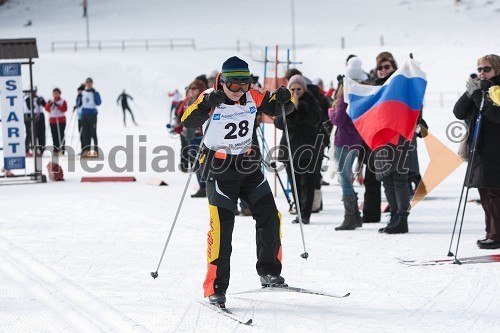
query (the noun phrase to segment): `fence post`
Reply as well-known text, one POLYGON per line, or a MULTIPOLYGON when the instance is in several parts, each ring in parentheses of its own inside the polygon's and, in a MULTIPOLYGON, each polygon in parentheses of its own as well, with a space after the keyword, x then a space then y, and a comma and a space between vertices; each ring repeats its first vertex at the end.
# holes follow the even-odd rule
POLYGON ((122 51, 125 51, 125 40, 122 40, 122 51))
POLYGON ((345 49, 345 38, 343 37, 341 37, 341 49, 345 49))
POLYGON ((54 42, 51 43, 51 49, 53 53, 54 51, 54 42))
POLYGON ((384 37, 382 34, 380 37, 380 45, 383 46, 384 46, 384 37))
POLYGON ((149 50, 148 40, 145 40, 146 51, 150 51, 149 50))
POLYGON ((101 50, 101 41, 98 41, 98 49, 100 53, 101 50))
POLYGON ((78 42, 75 41, 75 44, 74 47, 76 53, 77 51, 78 45, 77 47, 78 43, 78 42))

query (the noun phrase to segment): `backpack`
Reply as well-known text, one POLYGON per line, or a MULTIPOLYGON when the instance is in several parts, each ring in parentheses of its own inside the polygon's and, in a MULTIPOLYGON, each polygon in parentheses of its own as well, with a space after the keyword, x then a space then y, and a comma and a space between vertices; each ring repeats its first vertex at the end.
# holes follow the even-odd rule
POLYGON ((47 169, 48 175, 50 180, 55 181, 63 181, 64 179, 63 170, 59 164, 53 162, 49 162, 47 165, 47 169))

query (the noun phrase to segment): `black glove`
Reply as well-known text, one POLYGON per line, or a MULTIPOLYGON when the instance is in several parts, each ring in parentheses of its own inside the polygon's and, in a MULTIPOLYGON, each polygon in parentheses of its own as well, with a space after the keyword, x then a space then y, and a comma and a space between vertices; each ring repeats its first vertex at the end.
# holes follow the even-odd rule
POLYGON ((281 104, 285 104, 286 102, 290 101, 291 97, 291 94, 289 90, 283 86, 279 87, 274 93, 276 101, 281 104))
POLYGON ((205 98, 210 108, 215 108, 217 107, 225 101, 226 97, 225 93, 222 91, 217 90, 213 90, 213 91, 206 95, 205 98))
POLYGON ((342 84, 343 83, 344 75, 339 74, 337 77, 337 80, 339 84, 342 84))

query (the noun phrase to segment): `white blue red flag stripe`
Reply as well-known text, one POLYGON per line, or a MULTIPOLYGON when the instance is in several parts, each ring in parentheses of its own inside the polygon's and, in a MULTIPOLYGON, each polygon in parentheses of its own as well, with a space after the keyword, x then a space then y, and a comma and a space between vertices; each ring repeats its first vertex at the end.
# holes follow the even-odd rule
POLYGON ((360 84, 346 77, 344 81, 344 98, 349 107, 347 111, 359 133, 365 142, 372 150, 376 148, 390 143, 396 145, 401 135, 411 141, 413 137, 416 125, 423 102, 427 83, 425 74, 414 59, 410 59, 400 68, 381 86, 373 86, 360 84))

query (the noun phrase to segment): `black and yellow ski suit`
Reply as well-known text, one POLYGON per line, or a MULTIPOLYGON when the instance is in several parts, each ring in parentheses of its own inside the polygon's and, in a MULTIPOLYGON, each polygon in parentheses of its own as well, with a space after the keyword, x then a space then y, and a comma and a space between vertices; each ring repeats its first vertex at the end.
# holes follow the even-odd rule
MULTIPOLYGON (((211 111, 206 97, 213 90, 208 88, 185 112, 181 120, 184 126, 190 128, 197 128, 203 125, 205 133, 203 151, 199 160, 206 182, 206 188, 209 206, 210 222, 207 244, 207 273, 204 285, 204 298, 214 294, 224 294, 229 285, 230 273, 230 258, 232 250, 232 235, 238 198, 243 199, 248 205, 256 222, 257 263, 256 268, 259 275, 271 274, 280 275, 282 267, 281 228, 281 215, 277 208, 269 185, 260 168, 260 156, 254 128, 255 118, 258 111, 273 116, 281 114, 281 105, 275 101, 274 95, 267 91, 252 90, 242 95, 239 101, 235 102, 226 97, 225 102, 211 111)), ((294 107, 292 100, 284 104, 287 113, 293 111, 294 107)))

